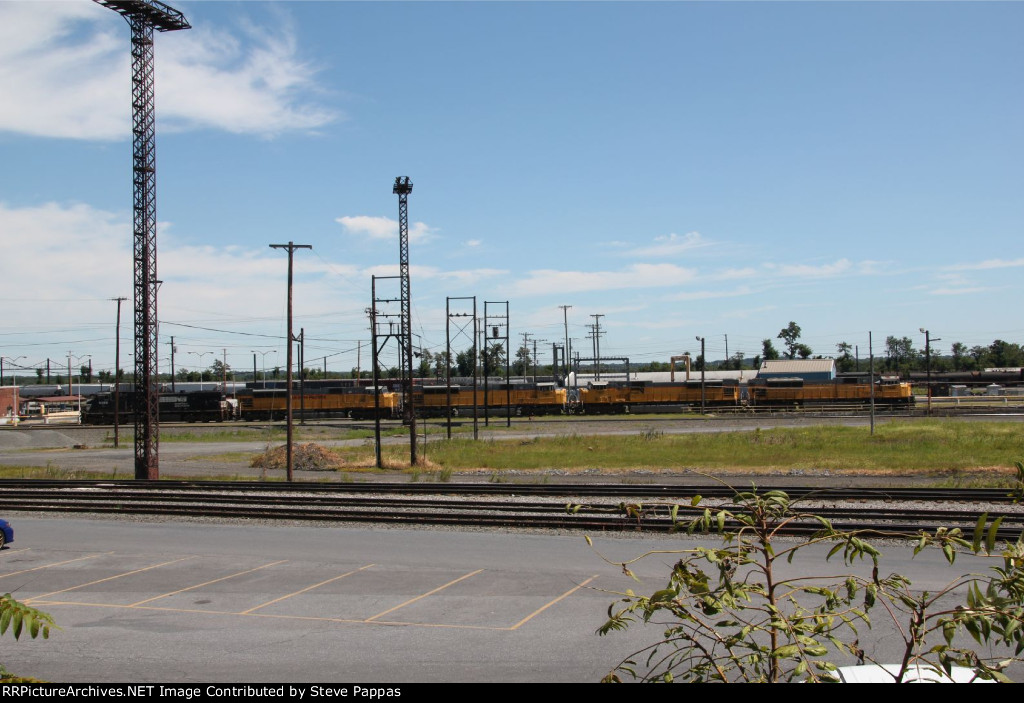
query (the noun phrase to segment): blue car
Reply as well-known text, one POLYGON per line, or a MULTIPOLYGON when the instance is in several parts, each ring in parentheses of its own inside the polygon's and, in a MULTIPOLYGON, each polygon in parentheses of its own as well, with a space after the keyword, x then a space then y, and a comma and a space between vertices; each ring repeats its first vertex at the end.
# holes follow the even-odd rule
POLYGON ((8 521, 0 519, 0 548, 9 543, 14 541, 14 537, 13 529, 8 521))

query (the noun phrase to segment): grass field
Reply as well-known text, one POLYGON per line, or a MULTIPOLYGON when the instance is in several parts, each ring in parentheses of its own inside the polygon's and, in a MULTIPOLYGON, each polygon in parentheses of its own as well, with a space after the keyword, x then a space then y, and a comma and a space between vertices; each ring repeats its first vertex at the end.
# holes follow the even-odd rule
MULTIPOLYGON (((507 439, 498 437, 477 441, 467 438, 467 426, 450 442, 432 430, 427 442, 418 445, 422 464, 409 470, 407 442, 403 439, 382 448, 386 469, 409 472, 411 477, 466 471, 484 471, 500 479, 503 471, 525 472, 528 478, 529 472, 598 470, 610 473, 633 470, 768 473, 797 473, 925 474, 962 486, 979 474, 1013 476, 1013 463, 1024 459, 1024 423, 913 419, 881 423, 872 436, 866 427, 824 426, 710 433, 666 434, 640 423, 617 434, 590 435, 572 434, 540 436, 529 439, 507 439)), ((207 433, 176 432, 173 440, 165 434, 161 441, 196 442, 256 440, 268 447, 284 443, 284 433, 275 429, 226 429, 207 433)), ((243 469, 255 455, 242 451, 229 451, 213 455, 200 453, 186 460, 206 474, 203 462, 209 465, 209 477, 229 480, 236 469, 244 479, 253 475, 243 469)), ((371 439, 350 448, 331 448, 340 469, 324 474, 336 480, 340 472, 373 475, 373 448, 371 439)), ((9 466, 0 469, 0 478, 131 478, 130 474, 63 470, 57 467, 9 466)), ((372 431, 329 430, 315 427, 297 431, 296 443, 372 437, 372 431)), ((404 428, 392 428, 385 436, 406 436, 404 428)), ((175 478, 164 470, 163 478, 175 478)))
MULTIPOLYGON (((585 436, 576 434, 520 440, 489 440, 476 442, 462 438, 429 442, 420 452, 432 466, 457 469, 632 469, 676 469, 769 471, 773 470, 907 472, 945 472, 978 469, 1011 468, 1014 461, 1024 458, 1024 427, 1017 423, 978 423, 932 420, 881 424, 872 436, 867 428, 823 426, 741 432, 669 435, 645 428, 626 435, 585 436)), ((405 446, 385 446, 384 454, 389 465, 399 466, 409 453, 405 446)), ((338 449, 343 458, 348 450, 338 449)))

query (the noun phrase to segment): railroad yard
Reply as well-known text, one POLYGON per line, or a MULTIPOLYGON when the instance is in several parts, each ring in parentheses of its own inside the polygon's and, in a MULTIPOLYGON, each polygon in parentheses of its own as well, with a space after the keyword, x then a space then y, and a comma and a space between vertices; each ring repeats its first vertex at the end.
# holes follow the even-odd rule
MULTIPOLYGON (((842 528, 909 534, 945 525, 970 533, 983 513, 1004 515, 991 538, 1013 540, 1024 527, 1024 511, 1010 499, 1005 470, 999 487, 978 488, 1000 473, 989 470, 954 472, 963 485, 951 486, 948 472, 841 471, 831 470, 693 471, 683 458, 670 468, 549 468, 534 470, 358 469, 296 472, 296 484, 283 483, 283 469, 254 469, 250 464, 282 431, 276 423, 167 425, 163 431, 161 481, 133 481, 130 440, 113 449, 109 427, 40 427, 0 430, 0 513, 15 523, 17 539, 1 555, 3 588, 17 582, 21 599, 54 615, 64 630, 48 643, 32 642, 15 648, 6 665, 54 680, 227 681, 594 681, 651 635, 642 628, 600 639, 593 633, 614 593, 637 585, 598 556, 627 559, 647 551, 701 545, 673 531, 670 504, 681 522, 731 503, 732 490, 719 483, 782 487, 806 509, 842 528), (340 653, 337 660, 295 655, 289 642, 298 639, 318 649, 340 653), (160 663, 131 653, 160 645, 160 663), (43 469, 45 476, 23 480, 17 469, 43 469), (106 478, 74 478, 84 472, 106 472, 106 478), (689 507, 695 494, 704 497, 700 508, 689 507), (83 665, 80 651, 98 652, 83 665)), ((869 417, 796 415, 771 417, 707 417, 521 418, 478 428, 481 442, 527 448, 539 441, 629 441, 730 433, 737 438, 778 431, 845 428, 867 437, 869 417)), ((950 438, 995 425, 1011 431, 1023 416, 976 416, 951 421, 879 416, 878 427, 910 428, 921 438, 946 421, 950 438)), ((367 422, 319 421, 300 426, 300 439, 336 449, 367 446, 367 422)), ((883 550, 922 588, 933 588, 945 578, 941 562, 883 538, 883 550)), ((664 564, 659 560, 635 569, 643 589, 662 587, 664 564)), ((897 656, 883 624, 861 639, 882 656, 897 656)), ((447 433, 446 421, 426 422, 426 458, 447 433)), ((384 444, 401 449, 407 441, 400 422, 386 423, 384 444)), ((452 426, 457 441, 472 442, 472 421, 461 417, 452 426)), ((796 537, 819 530, 819 522, 796 520, 786 531, 796 537)), ((794 568, 811 570, 814 561, 799 557, 794 568)), ((761 449, 767 458, 781 448, 769 441, 761 449)))

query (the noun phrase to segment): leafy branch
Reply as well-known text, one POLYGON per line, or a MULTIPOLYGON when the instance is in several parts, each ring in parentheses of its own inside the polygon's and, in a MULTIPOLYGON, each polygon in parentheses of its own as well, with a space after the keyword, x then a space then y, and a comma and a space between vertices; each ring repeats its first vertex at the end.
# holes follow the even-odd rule
MULTIPOLYGON (((57 627, 50 615, 15 600, 9 592, 0 597, 0 635, 4 635, 9 631, 17 641, 26 632, 32 640, 40 636, 44 639, 48 639, 51 627, 57 627)), ((0 664, 0 683, 34 683, 36 679, 20 677, 13 675, 0 664)))
MULTIPOLYGON (((872 611, 879 611, 902 640, 900 662, 887 668, 896 682, 906 680, 922 668, 951 675, 954 667, 968 667, 977 678, 1006 681, 1005 669, 1024 652, 1024 544, 1020 540, 997 551, 997 536, 1002 519, 980 516, 970 540, 960 529, 940 529, 913 535, 837 530, 828 519, 803 510, 783 491, 754 489, 735 492, 731 505, 699 508, 703 499, 697 495, 688 506, 698 514, 681 521, 678 506, 670 508, 675 525, 689 534, 719 534, 722 545, 651 551, 624 562, 606 561, 636 579, 630 567, 652 555, 670 553, 677 558, 665 587, 647 596, 625 591, 609 606, 607 621, 596 631, 603 636, 641 623, 661 625, 663 637, 620 662, 603 680, 617 683, 626 677, 643 681, 838 681, 837 660, 880 663, 860 645, 860 628, 872 628, 872 611), (927 549, 938 549, 951 567, 958 556, 986 566, 981 572, 956 575, 935 593, 915 591, 908 579, 897 573, 882 574, 882 552, 869 541, 875 537, 896 538, 914 545, 914 556, 927 549), (789 574, 780 567, 790 564, 798 552, 829 543, 826 562, 838 556, 849 573, 789 574), (820 527, 811 537, 783 540, 780 535, 788 524, 812 519, 820 527), (989 652, 999 649, 1001 656, 981 655, 965 643, 965 635, 989 652), (860 561, 869 563, 870 573, 854 568, 860 561)), ((631 504, 626 516, 640 520, 646 512, 631 504)))

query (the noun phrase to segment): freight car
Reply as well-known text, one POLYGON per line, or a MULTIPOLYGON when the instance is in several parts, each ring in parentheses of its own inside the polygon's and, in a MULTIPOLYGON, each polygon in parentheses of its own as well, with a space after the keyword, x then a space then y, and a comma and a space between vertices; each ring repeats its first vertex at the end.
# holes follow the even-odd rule
MULTIPOLYGON (((486 404, 488 412, 501 413, 509 406, 513 415, 532 415, 559 414, 565 411, 567 395, 566 389, 556 387, 554 383, 521 384, 513 383, 491 384, 487 390, 486 404)), ((449 399, 449 386, 414 386, 414 403, 418 415, 425 417, 445 417, 449 399)), ((483 413, 485 406, 485 391, 479 386, 474 397, 474 389, 461 386, 450 386, 452 416, 471 414, 475 405, 479 413, 483 413)))
MULTIPOLYGON (((293 416, 316 417, 347 417, 355 419, 372 419, 378 416, 384 419, 400 416, 401 399, 398 394, 379 388, 377 394, 379 403, 375 403, 374 389, 369 387, 323 387, 314 392, 301 393, 294 389, 292 396, 293 416)), ((286 390, 282 388, 268 389, 249 389, 239 394, 240 412, 242 420, 278 420, 286 418, 286 390)))
MULTIPOLYGON (((172 422, 218 422, 234 419, 233 407, 219 390, 166 393, 160 393, 159 398, 159 413, 161 421, 172 422)), ((115 412, 114 396, 113 392, 104 392, 96 395, 90 400, 83 412, 82 423, 87 424, 100 425, 113 424, 115 412)), ((134 391, 120 391, 119 396, 120 405, 118 413, 123 420, 130 420, 136 407, 136 395, 134 391)))

